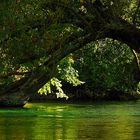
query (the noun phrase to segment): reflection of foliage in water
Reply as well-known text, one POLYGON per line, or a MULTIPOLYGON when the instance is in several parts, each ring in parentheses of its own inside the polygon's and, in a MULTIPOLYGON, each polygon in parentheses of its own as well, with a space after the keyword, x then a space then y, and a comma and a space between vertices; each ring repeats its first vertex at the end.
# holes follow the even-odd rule
MULTIPOLYGON (((46 140, 82 140, 107 139, 111 140, 118 139, 118 140, 123 139, 131 140, 134 139, 139 139, 140 135, 139 131, 140 127, 140 122, 139 115, 140 113, 139 102, 116 102, 112 103, 111 101, 106 103, 82 104, 72 105, 66 104, 46 103, 35 103, 25 106, 29 109, 2 110, 6 115, 0 117, 0 135, 2 140, 21 139, 46 140), (61 107, 63 110, 60 111, 61 107), (63 117, 58 117, 61 115, 63 117)), ((2 114, 0 109, 0 115, 2 114)))

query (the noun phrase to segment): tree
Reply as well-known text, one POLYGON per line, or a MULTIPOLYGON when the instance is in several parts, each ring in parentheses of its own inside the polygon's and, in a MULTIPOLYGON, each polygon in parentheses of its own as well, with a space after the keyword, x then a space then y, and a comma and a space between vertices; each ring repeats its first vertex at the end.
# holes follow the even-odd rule
POLYGON ((137 58, 140 51, 140 28, 140 13, 138 1, 134 0, 129 1, 125 0, 123 1, 111 0, 72 0, 55 0, 51 1, 41 0, 43 1, 37 0, 24 1, 20 0, 16 1, 9 0, 0 2, 0 10, 2 11, 0 17, 1 21, 0 28, 1 32, 0 41, 0 52, 1 56, 0 61, 1 68, 0 69, 0 104, 5 105, 17 106, 25 104, 32 94, 48 82, 56 73, 58 62, 66 56, 85 46, 87 44, 93 41, 109 38, 120 41, 128 45, 131 49, 135 51, 137 58))
POLYGON ((139 82, 136 78, 138 68, 137 67, 134 56, 131 50, 128 46, 117 41, 113 41, 112 39, 106 39, 104 40, 96 41, 89 44, 75 53, 74 55, 75 61, 75 66, 79 73, 80 79, 81 80, 85 82, 85 84, 80 86, 82 87, 84 91, 83 90, 84 95, 87 93, 89 97, 94 99, 98 98, 99 99, 103 98, 105 99, 108 97, 113 100, 114 99, 119 99, 118 96, 121 99, 120 95, 124 95, 122 100, 127 99, 131 96, 129 99, 133 99, 132 98, 133 93, 139 90, 138 84, 139 82), (114 94, 114 98, 113 98, 113 94, 114 94))

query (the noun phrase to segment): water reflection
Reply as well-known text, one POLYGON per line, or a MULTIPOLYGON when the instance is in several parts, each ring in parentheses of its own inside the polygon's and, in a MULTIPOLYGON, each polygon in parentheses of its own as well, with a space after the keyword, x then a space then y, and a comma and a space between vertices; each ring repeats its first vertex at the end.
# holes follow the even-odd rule
POLYGON ((83 105, 71 105, 65 104, 61 105, 55 104, 28 104, 25 109, 1 110, 0 111, 0 140, 92 140, 96 139, 101 140, 115 140, 113 139, 121 140, 125 140, 140 139, 140 132, 139 134, 140 127, 140 118, 139 120, 140 114, 140 102, 136 103, 129 103, 109 104, 103 103, 105 104, 83 105))

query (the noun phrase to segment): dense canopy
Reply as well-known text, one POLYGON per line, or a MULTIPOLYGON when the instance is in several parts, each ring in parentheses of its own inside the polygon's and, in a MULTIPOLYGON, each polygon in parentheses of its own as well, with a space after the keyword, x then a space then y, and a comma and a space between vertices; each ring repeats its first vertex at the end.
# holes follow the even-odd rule
POLYGON ((140 39, 140 0, 46 0, 8 0, 0 2, 0 41, 0 56, 1 54, 0 63, 0 104, 19 105, 23 105, 35 91, 36 92, 52 78, 55 76, 58 70, 58 62, 66 56, 70 54, 92 42, 109 38, 125 43, 132 51, 136 58, 138 69, 139 67, 140 39))

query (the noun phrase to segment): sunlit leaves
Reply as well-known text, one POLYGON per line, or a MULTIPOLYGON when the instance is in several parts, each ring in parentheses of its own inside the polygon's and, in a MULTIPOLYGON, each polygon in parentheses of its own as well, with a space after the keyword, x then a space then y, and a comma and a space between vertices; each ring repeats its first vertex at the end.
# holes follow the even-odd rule
POLYGON ((38 92, 41 94, 47 94, 54 93, 54 91, 58 99, 59 98, 64 98, 68 99, 68 97, 64 92, 62 88, 61 80, 60 82, 57 78, 53 78, 40 89, 39 90, 38 92))
POLYGON ((58 64, 58 69, 59 75, 62 80, 66 81, 74 86, 75 86, 85 83, 83 82, 78 79, 79 75, 77 70, 75 68, 74 70, 73 63, 74 65, 74 61, 72 57, 73 56, 69 56, 60 61, 59 66, 58 64))

